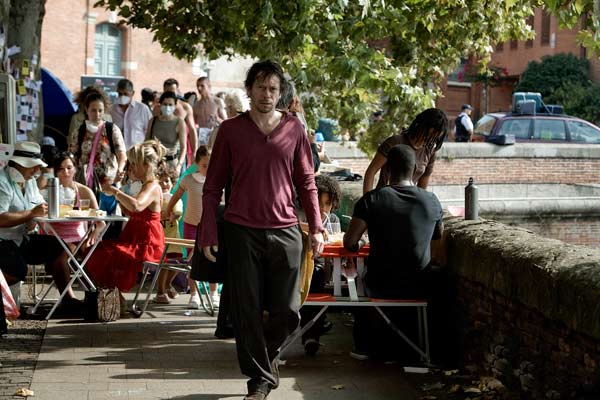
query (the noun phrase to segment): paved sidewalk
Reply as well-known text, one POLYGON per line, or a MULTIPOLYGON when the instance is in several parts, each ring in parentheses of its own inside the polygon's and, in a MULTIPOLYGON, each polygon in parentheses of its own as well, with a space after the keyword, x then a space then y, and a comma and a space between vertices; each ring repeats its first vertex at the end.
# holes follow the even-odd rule
MULTIPOLYGON (((149 305, 150 311, 140 319, 130 318, 107 324, 87 323, 73 319, 68 320, 54 319, 49 321, 31 385, 36 399, 51 400, 90 399, 167 399, 192 400, 241 399, 246 392, 246 378, 239 372, 233 340, 218 340, 213 335, 217 319, 195 310, 191 316, 185 315, 187 295, 183 295, 170 305, 149 305)), ((401 400, 417 399, 417 393, 407 379, 399 365, 379 362, 361 362, 351 359, 348 355, 352 342, 348 318, 341 314, 331 314, 335 329, 321 339, 324 345, 315 358, 306 357, 300 343, 293 344, 283 357, 287 363, 280 368, 281 379, 280 387, 269 395, 268 400, 319 399, 388 399, 401 400)))
POLYGON ((0 399, 13 399, 21 397, 13 396, 18 388, 29 388, 34 372, 38 356, 42 343, 44 332, 46 325, 46 321, 16 320, 13 325, 9 327, 8 334, 4 335, 0 338, 0 399))

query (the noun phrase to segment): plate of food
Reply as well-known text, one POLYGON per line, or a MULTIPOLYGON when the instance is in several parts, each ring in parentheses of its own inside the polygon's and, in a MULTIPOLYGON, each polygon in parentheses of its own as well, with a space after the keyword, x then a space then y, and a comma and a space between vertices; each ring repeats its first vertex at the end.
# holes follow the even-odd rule
POLYGON ((65 217, 70 218, 93 218, 106 216, 106 211, 95 209, 88 209, 86 210, 71 210, 66 213, 65 217))

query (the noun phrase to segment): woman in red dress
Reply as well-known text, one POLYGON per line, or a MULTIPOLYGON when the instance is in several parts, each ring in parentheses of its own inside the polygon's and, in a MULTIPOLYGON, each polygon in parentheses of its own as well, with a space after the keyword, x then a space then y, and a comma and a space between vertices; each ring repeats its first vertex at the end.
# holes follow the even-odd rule
MULTIPOLYGON (((120 206, 129 216, 129 220, 118 238, 101 242, 87 264, 87 268, 96 284, 101 287, 117 288, 123 292, 129 291, 136 283, 137 278, 142 269, 144 261, 159 262, 164 246, 164 235, 160 220, 162 196, 162 191, 155 176, 158 166, 164 155, 164 148, 156 139, 135 145, 126 153, 134 179, 138 179, 143 182, 142 190, 134 197, 126 194, 115 187, 109 182, 103 184, 102 189, 105 194, 114 195, 120 206)), ((121 310, 125 309, 125 300, 121 297, 122 303, 121 310)))

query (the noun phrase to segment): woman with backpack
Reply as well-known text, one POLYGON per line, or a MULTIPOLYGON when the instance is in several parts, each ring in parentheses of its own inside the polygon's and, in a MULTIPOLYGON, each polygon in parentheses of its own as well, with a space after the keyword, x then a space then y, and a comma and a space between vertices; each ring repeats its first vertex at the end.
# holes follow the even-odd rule
POLYGON ((84 99, 85 114, 86 118, 83 124, 79 127, 77 139, 77 146, 76 150, 78 167, 80 171, 79 181, 97 192, 99 184, 107 179, 114 184, 123 179, 126 160, 126 150, 123 136, 119 128, 111 122, 104 121, 102 117, 108 102, 102 92, 92 92, 84 99))

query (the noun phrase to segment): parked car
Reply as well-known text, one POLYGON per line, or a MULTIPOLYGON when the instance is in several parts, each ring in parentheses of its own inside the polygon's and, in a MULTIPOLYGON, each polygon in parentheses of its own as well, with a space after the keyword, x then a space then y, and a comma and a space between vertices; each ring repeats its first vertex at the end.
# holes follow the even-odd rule
POLYGON ((562 114, 535 114, 489 113, 478 120, 474 128, 473 141, 480 141, 501 142, 501 138, 506 135, 514 135, 516 142, 576 143, 600 144, 600 128, 593 124, 584 120, 562 114))

